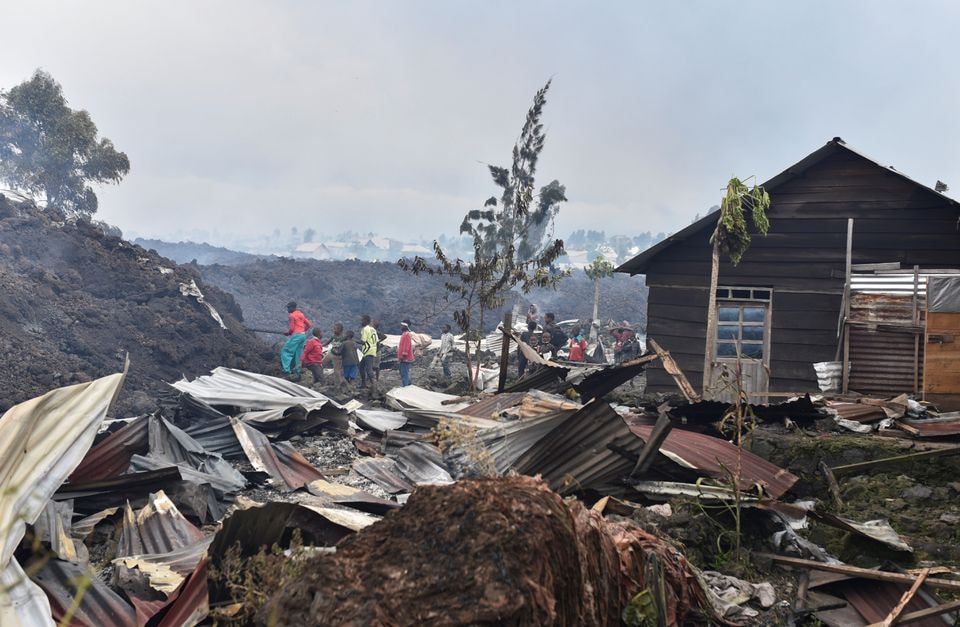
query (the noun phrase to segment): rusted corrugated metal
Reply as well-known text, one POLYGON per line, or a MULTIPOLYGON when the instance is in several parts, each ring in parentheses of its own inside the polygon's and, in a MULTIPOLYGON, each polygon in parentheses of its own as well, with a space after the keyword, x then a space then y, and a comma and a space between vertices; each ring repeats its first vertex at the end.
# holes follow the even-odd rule
POLYGON ((552 489, 562 494, 584 489, 598 489, 616 482, 630 473, 634 464, 621 455, 613 452, 612 448, 637 453, 644 443, 632 433, 621 418, 608 404, 594 400, 565 420, 524 453, 514 464, 514 468, 522 474, 533 475, 539 474, 549 483, 552 489))
POLYGON ((286 442, 271 443, 265 435, 253 427, 235 418, 230 419, 237 438, 250 462, 256 470, 270 474, 271 478, 280 485, 281 489, 294 490, 323 477, 322 473, 309 463, 293 446, 286 442))
POLYGON ((495 418, 500 417, 503 411, 520 404, 526 395, 525 392, 506 392, 489 397, 460 410, 455 413, 484 418, 495 418))
POLYGON ((162 490, 149 495, 147 504, 135 515, 128 502, 125 508, 125 514, 122 522, 120 537, 117 548, 117 556, 123 556, 165 553, 193 544, 203 537, 201 531, 187 520, 162 490))
POLYGON ((836 412, 840 418, 851 420, 867 424, 880 421, 886 418, 886 414, 881 407, 859 403, 835 401, 827 401, 827 407, 836 412))
POLYGON ((658 356, 654 354, 645 356, 627 363, 609 367, 592 373, 583 378, 579 383, 573 385, 584 402, 601 397, 634 378, 642 373, 649 362, 656 360, 658 356))
MULTIPOLYGON (((747 450, 740 450, 729 442, 696 432, 674 429, 667 436, 660 448, 660 452, 676 462, 719 480, 729 480, 731 473, 735 473, 738 465, 738 455, 741 472, 738 484, 742 490, 751 490, 757 485, 762 486, 765 495, 778 499, 798 481, 798 477, 747 450)), ((630 431, 645 441, 649 438, 654 426, 632 422, 629 426, 630 431)))
POLYGON ((905 392, 914 393, 915 369, 917 374, 917 382, 923 382, 923 362, 924 342, 922 338, 917 347, 919 352, 915 355, 915 334, 910 327, 922 328, 925 320, 925 304, 922 296, 918 299, 917 308, 918 321, 914 322, 914 300, 912 295, 854 293, 851 297, 849 336, 849 351, 850 371, 848 389, 859 393, 891 396, 905 392))
POLYGON ((128 470, 132 455, 146 453, 148 446, 148 434, 149 416, 141 416, 115 432, 91 448, 68 479, 73 482, 85 482, 119 476, 128 470))
MULTIPOLYGON (((908 590, 908 586, 885 582, 854 579, 831 584, 830 589, 839 592, 857 611, 869 624, 882 622, 899 602, 904 592, 908 590)), ((913 596, 905 607, 903 613, 908 613, 933 607, 926 601, 919 594, 913 596)), ((948 624, 941 617, 931 617, 909 624, 924 627, 943 627, 948 624)))
POLYGON ((137 625, 135 612, 133 607, 81 564, 55 559, 49 559, 29 578, 43 590, 50 602, 53 618, 59 624, 66 612, 76 600, 78 591, 78 583, 86 576, 90 583, 79 598, 79 606, 75 608, 70 625, 82 627, 101 627, 109 625, 119 627, 133 627, 137 625))
POLYGON ((956 435, 960 435, 960 418, 954 418, 950 419, 910 420, 902 421, 909 427, 917 430, 920 437, 939 437, 956 435))

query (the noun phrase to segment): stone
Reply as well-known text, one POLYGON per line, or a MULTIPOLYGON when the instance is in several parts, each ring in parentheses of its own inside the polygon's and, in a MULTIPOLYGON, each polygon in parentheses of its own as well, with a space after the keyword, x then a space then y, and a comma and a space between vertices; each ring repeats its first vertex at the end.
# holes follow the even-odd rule
POLYGON ((753 598, 758 602, 763 609, 767 609, 773 606, 777 600, 775 591, 771 583, 765 582, 758 584, 754 584, 754 594, 753 598))
POLYGON ((932 495, 932 489, 922 485, 915 485, 903 491, 901 495, 904 499, 915 501, 927 499, 932 495))
POLYGON ((952 525, 960 523, 960 515, 949 513, 945 513, 940 516, 939 520, 952 525))

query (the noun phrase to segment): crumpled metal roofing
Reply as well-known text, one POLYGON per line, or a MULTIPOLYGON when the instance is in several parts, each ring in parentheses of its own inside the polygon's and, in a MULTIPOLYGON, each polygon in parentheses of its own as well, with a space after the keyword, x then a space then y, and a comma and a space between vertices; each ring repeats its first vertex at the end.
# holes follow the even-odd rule
POLYGON ((309 411, 316 410, 329 403, 339 406, 335 401, 316 391, 284 379, 230 368, 217 367, 210 374, 190 381, 184 379, 169 385, 182 392, 186 392, 211 406, 228 406, 254 410, 285 409, 298 404, 309 411))
MULTIPOLYGON (((660 453, 682 466, 694 469, 718 480, 727 480, 737 467, 739 453, 741 473, 738 483, 741 489, 750 490, 756 485, 763 486, 764 494, 777 499, 798 481, 798 477, 747 450, 740 450, 734 445, 726 441, 696 432, 674 429, 669 433, 659 449, 660 453)), ((654 427, 647 424, 640 424, 628 419, 627 423, 631 432, 645 441, 649 438, 654 427)))
POLYGON ((26 524, 32 524, 42 513, 48 500, 79 463, 93 442, 99 427, 125 378, 125 371, 86 383, 60 388, 10 408, 0 419, 0 529, 4 530, 0 554, 0 624, 53 625, 50 606, 44 593, 26 577, 22 569, 13 557, 13 553, 23 536, 26 524))
POLYGON ((306 487, 310 494, 318 497, 319 503, 342 505, 373 514, 382 515, 389 511, 400 507, 399 503, 377 497, 352 486, 332 483, 322 478, 309 483, 306 487))
POLYGON ((619 415, 607 404, 599 400, 594 400, 567 418, 530 448, 515 462, 514 467, 519 473, 530 475, 541 475, 554 491, 565 494, 584 489, 601 489, 617 482, 630 473, 634 464, 622 455, 615 453, 613 449, 636 453, 642 448, 643 442, 629 430, 619 415))
POLYGON ((445 467, 440 450, 436 446, 422 442, 416 442, 403 447, 394 457, 399 471, 415 485, 432 484, 447 484, 453 482, 453 478, 445 467))
POLYGON ((268 473, 280 489, 295 490, 313 481, 324 478, 322 474, 303 457, 293 446, 286 442, 271 443, 266 436, 253 427, 235 418, 231 418, 231 423, 237 438, 251 464, 256 470, 268 473))
POLYGON ((380 433, 401 428, 407 423, 408 419, 401 413, 393 411, 370 409, 359 409, 354 412, 358 426, 364 429, 380 433))
POLYGON ((50 603, 54 621, 61 622, 66 612, 74 603, 77 598, 78 584, 82 577, 87 577, 90 585, 85 588, 69 624, 84 627, 135 627, 137 623, 134 607, 99 579, 95 574, 79 563, 55 559, 45 560, 41 568, 29 578, 42 589, 50 603))
POLYGON ((193 544, 203 537, 201 531, 186 519, 162 490, 148 496, 148 502, 135 514, 128 502, 126 506, 117 548, 117 557, 144 554, 165 553, 193 544))
POLYGON ((82 482, 108 478, 123 474, 129 466, 131 457, 135 454, 144 454, 148 448, 148 436, 149 416, 141 416, 108 436, 90 449, 70 477, 71 482, 82 482))
POLYGON ((414 385, 393 388, 386 393, 386 401, 389 406, 401 411, 406 410, 423 410, 446 413, 455 413, 467 407, 470 403, 462 402, 451 402, 443 405, 443 401, 456 401, 459 397, 425 389, 414 385))
POLYGON ((396 462, 392 459, 384 457, 377 457, 373 458, 359 458, 353 461, 352 467, 358 473, 372 481, 391 494, 406 493, 412 492, 415 487, 400 470, 396 462))

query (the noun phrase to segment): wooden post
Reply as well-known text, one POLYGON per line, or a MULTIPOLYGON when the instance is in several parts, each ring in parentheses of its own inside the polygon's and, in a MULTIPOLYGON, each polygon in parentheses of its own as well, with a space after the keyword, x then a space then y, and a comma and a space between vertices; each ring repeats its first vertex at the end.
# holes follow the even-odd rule
POLYGON ((672 429, 673 424, 665 411, 660 413, 657 421, 648 439, 640 453, 633 471, 630 473, 630 477, 636 476, 637 474, 646 472, 655 457, 655 455, 672 429))
POLYGON ((498 386, 498 393, 504 392, 509 364, 509 352, 510 334, 512 331, 512 323, 513 317, 511 312, 504 313, 503 326, 503 333, 498 386))
POLYGON ((843 349, 842 378, 842 393, 846 394, 848 391, 850 362, 849 361, 849 320, 850 310, 852 262, 852 254, 853 232, 854 222, 853 218, 848 218, 847 226, 845 281, 843 297, 844 308, 843 349))
MULTIPOLYGON (((914 264, 913 310, 913 314, 912 321, 915 328, 919 325, 919 266, 914 264)), ((914 331, 914 358, 913 362, 914 368, 914 395, 919 396, 919 357, 920 335, 917 331, 914 331)))
POLYGON ((715 358, 717 326, 717 310, 716 293, 719 282, 719 268, 720 258, 719 243, 715 241, 712 247, 711 266, 711 278, 708 296, 708 305, 703 373, 701 394, 702 398, 712 398, 709 389, 712 385, 713 364, 715 358))

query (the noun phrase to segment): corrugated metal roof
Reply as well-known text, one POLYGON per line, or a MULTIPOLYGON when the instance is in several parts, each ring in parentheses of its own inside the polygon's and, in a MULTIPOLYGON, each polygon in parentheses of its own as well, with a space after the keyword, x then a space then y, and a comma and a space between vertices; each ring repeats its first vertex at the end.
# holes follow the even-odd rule
POLYGON ((90 449, 70 477, 70 481, 81 482, 108 478, 123 474, 129 466, 131 457, 135 454, 144 454, 148 446, 148 416, 141 416, 113 433, 90 449))
MULTIPOLYGON (((891 167, 887 167, 848 146, 841 138, 837 137, 829 141, 822 147, 761 185, 769 192, 773 192, 779 186, 801 175, 811 167, 837 152, 850 152, 910 182, 923 190, 941 198, 948 203, 956 206, 958 202, 920 183, 891 167)), ((662 251, 677 242, 683 241, 705 229, 714 229, 718 215, 710 213, 699 220, 661 241, 619 266, 615 271, 632 274, 641 274, 645 272, 650 261, 662 251)))
POLYGON ((490 419, 494 419, 499 418, 504 410, 520 404, 526 395, 525 392, 505 392, 481 400, 458 411, 455 413, 490 419))
POLYGON ((323 479, 323 475, 291 445, 287 442, 271 443, 266 436, 253 427, 236 418, 230 418, 235 434, 252 466, 258 471, 267 472, 279 487, 288 491, 297 489, 317 479, 323 479))
POLYGON ((79 598, 79 605, 75 609, 71 624, 86 627, 114 626, 119 627, 135 627, 137 623, 134 608, 96 576, 92 576, 87 567, 77 563, 54 559, 47 561, 29 578, 41 588, 49 600, 54 621, 61 622, 66 612, 77 600, 78 584, 85 576, 90 584, 79 598))
POLYGON ((392 494, 413 492, 415 486, 406 479, 394 460, 383 457, 377 458, 362 458, 354 460, 352 467, 357 472, 392 494))
POLYGON ((128 502, 126 506, 117 548, 117 556, 164 553, 188 546, 204 537, 200 530, 188 521, 184 517, 162 490, 148 496, 148 502, 135 514, 128 502))
POLYGON ((536 443, 515 462, 514 467, 520 473, 530 475, 541 475, 550 485, 552 489, 562 494, 584 489, 601 489, 628 475, 634 466, 629 460, 611 450, 611 446, 634 453, 639 451, 643 444, 627 427, 623 420, 608 404, 595 400, 573 414, 536 443))
POLYGON ((125 371, 86 383, 60 388, 14 406, 0 417, 0 528, 3 532, 0 548, 0 578, 4 583, 0 588, 0 624, 23 624, 45 614, 49 617, 49 607, 41 590, 27 578, 13 555, 25 532, 25 524, 32 524, 42 513, 48 500, 79 464, 93 443, 98 430, 125 378, 125 371))
MULTIPOLYGON (((737 481, 742 490, 751 490, 756 485, 762 485, 765 495, 778 499, 798 481, 798 477, 747 450, 741 450, 729 442, 696 432, 674 429, 667 436, 660 448, 660 452, 681 465, 695 469, 719 480, 728 480, 731 473, 735 472, 740 456, 741 479, 737 481)), ((630 422, 629 430, 645 441, 649 438, 654 426, 630 422)))

